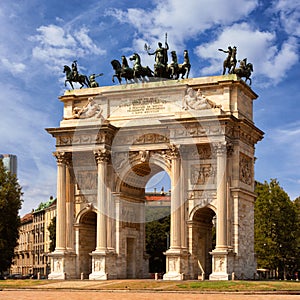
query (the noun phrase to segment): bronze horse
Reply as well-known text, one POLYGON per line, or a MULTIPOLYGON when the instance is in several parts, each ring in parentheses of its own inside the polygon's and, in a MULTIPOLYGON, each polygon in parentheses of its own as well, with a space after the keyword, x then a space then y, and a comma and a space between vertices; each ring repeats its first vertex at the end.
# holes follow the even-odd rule
MULTIPOLYGON (((114 78, 117 78, 119 82, 120 85, 123 77, 126 81, 127 84, 129 82, 127 81, 132 81, 134 78, 134 73, 132 69, 128 67, 127 68, 128 64, 126 66, 123 61, 123 66, 121 66, 120 62, 117 60, 112 60, 111 63, 112 66, 115 71, 115 73, 112 78, 112 81, 115 82, 114 78)), ((124 59, 123 60, 124 62, 124 59)), ((127 60, 126 61, 127 63, 127 60)))
POLYGON ((178 67, 178 77, 175 79, 178 79, 180 74, 181 74, 181 78, 184 79, 185 74, 187 79, 188 77, 190 72, 191 66, 188 53, 188 50, 184 50, 184 60, 183 64, 179 64, 178 67))
POLYGON ((81 84, 80 89, 85 85, 87 88, 91 87, 90 84, 88 77, 86 75, 78 74, 75 79, 72 73, 71 68, 65 64, 63 72, 66 73, 65 87, 68 81, 71 86, 73 90, 74 88, 72 82, 76 82, 80 84, 81 84))
POLYGON ((141 61, 140 56, 136 53, 134 53, 129 59, 132 61, 134 61, 133 70, 133 76, 136 82, 138 78, 139 79, 142 81, 144 81, 146 77, 151 78, 149 77, 153 77, 154 73, 148 66, 144 67, 141 65, 141 61))
POLYGON ((244 77, 245 79, 245 81, 246 83, 248 79, 250 83, 248 84, 251 85, 252 83, 252 81, 250 77, 252 72, 253 72, 253 64, 251 63, 247 63, 247 59, 245 58, 244 60, 240 61, 240 67, 233 70, 233 73, 237 75, 238 77, 242 78, 244 77))

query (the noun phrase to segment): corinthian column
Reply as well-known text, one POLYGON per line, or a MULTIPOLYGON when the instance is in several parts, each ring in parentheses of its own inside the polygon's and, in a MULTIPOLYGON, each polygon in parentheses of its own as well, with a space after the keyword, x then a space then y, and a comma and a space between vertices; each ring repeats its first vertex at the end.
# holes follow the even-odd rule
POLYGON ((170 249, 181 249, 181 203, 180 194, 181 190, 180 169, 181 169, 180 164, 180 158, 178 150, 174 145, 170 150, 169 155, 170 160, 171 158, 171 208, 170 241, 170 249))
POLYGON ((94 151, 94 153, 98 168, 97 191, 97 207, 98 211, 97 216, 97 237, 96 252, 105 252, 107 249, 107 220, 106 213, 107 209, 106 205, 107 199, 107 186, 106 181, 107 167, 107 163, 110 158, 110 151, 106 149, 101 149, 94 151))
POLYGON ((64 252, 66 248, 66 191, 66 158, 67 156, 65 152, 54 152, 53 154, 57 160, 57 207, 56 230, 56 245, 55 252, 64 252))
POLYGON ((216 250, 223 250, 227 249, 227 200, 226 177, 226 171, 227 151, 226 142, 221 142, 214 145, 214 149, 216 154, 217 160, 217 211, 216 246, 216 250))

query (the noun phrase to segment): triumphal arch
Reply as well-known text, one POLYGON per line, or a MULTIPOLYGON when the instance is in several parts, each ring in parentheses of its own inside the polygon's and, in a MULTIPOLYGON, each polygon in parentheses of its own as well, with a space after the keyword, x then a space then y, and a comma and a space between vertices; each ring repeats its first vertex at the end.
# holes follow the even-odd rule
POLYGON ((64 105, 63 118, 58 128, 46 129, 56 140, 57 178, 57 224, 56 249, 51 255, 51 268, 50 279, 78 278, 85 276, 92 280, 101 280, 117 278, 148 278, 148 257, 145 246, 145 187, 149 179, 159 172, 164 171, 169 175, 171 183, 171 218, 170 245, 166 253, 166 272, 162 279, 169 280, 196 279, 200 276, 214 280, 229 280, 234 272, 236 278, 253 278, 256 268, 254 249, 254 178, 255 144, 262 139, 264 133, 253 124, 253 101, 258 97, 244 81, 233 74, 228 75, 100 87, 67 91, 59 99, 64 105), (217 236, 213 244, 213 227, 217 236))

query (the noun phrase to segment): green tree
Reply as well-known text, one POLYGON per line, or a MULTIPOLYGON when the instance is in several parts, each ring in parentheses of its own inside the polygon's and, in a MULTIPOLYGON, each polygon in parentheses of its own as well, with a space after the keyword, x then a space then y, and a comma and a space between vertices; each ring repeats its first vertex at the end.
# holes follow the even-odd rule
POLYGON ((170 208, 156 208, 155 209, 151 208, 151 209, 146 210, 146 219, 154 221, 147 222, 145 230, 146 232, 146 251, 149 256, 149 273, 160 273, 166 271, 166 258, 163 252, 167 251, 168 235, 170 232, 170 208), (156 216, 156 218, 153 217, 156 216))
POLYGON ((49 251, 52 252, 55 250, 56 244, 56 217, 54 217, 51 221, 51 222, 48 227, 47 230, 48 228, 50 240, 51 242, 50 241, 49 251))
POLYGON ((300 197, 298 197, 293 201, 297 216, 296 236, 297 250, 296 254, 296 270, 300 271, 300 197))
POLYGON ((295 251, 297 248, 296 239, 297 233, 297 216, 295 208, 287 193, 282 189, 276 179, 271 179, 270 183, 265 181, 263 184, 257 182, 255 190, 257 195, 257 198, 255 204, 255 249, 257 256, 257 260, 258 268, 267 268, 278 271, 280 276, 285 278, 289 270, 285 269, 287 265, 292 266, 295 261, 295 251))
POLYGON ((16 176, 5 170, 2 160, 0 160, 0 272, 1 274, 9 268, 12 262, 14 255, 14 250, 17 245, 20 223, 19 210, 21 209, 22 203, 21 197, 22 193, 20 185, 18 183, 16 176))

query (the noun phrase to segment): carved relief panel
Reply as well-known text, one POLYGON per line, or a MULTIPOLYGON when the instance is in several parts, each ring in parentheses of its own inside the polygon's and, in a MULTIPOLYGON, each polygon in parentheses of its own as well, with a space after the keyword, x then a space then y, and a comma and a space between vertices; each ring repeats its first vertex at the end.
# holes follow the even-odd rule
POLYGON ((240 153, 239 174, 240 181, 248 185, 252 185, 253 181, 253 159, 246 155, 242 153, 240 153))

